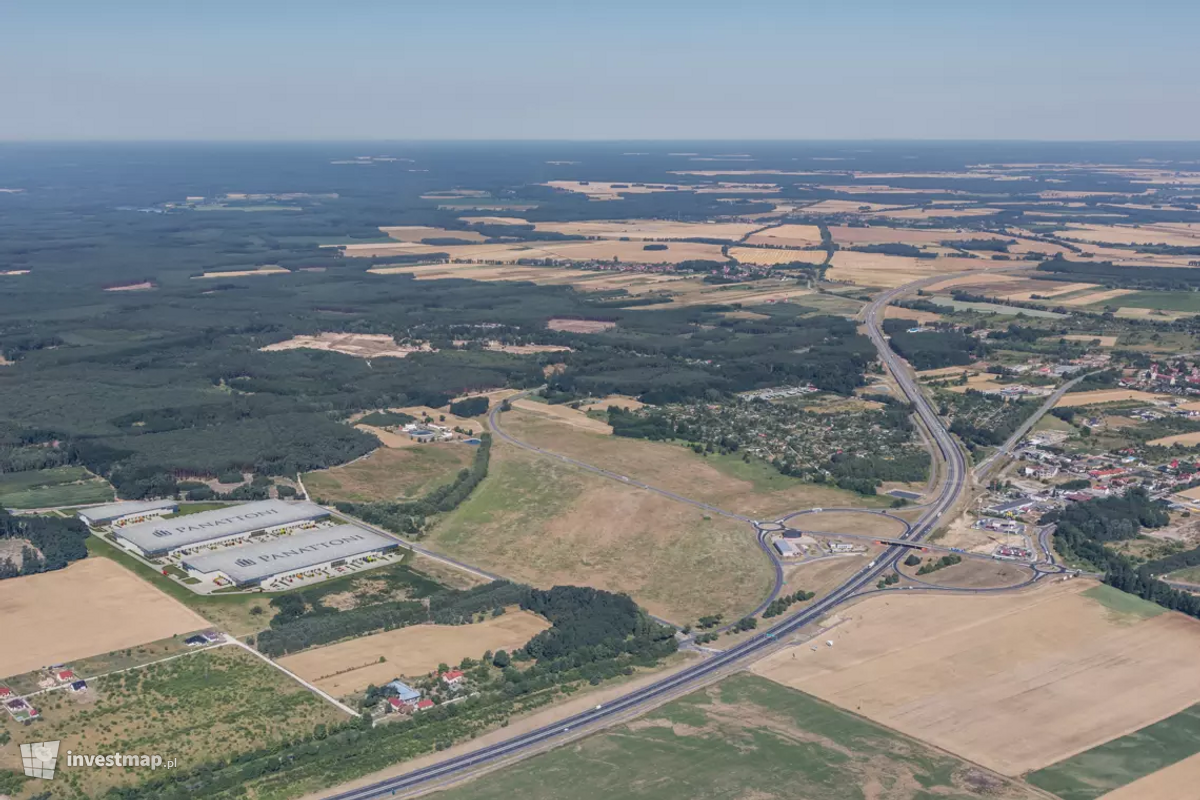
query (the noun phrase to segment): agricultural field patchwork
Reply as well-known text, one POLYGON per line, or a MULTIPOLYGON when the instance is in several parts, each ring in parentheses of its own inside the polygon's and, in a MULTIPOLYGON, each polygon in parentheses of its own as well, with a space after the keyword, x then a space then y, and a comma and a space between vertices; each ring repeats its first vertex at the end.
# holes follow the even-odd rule
POLYGON ((916 800, 930 797, 1021 799, 1037 796, 1027 788, 800 693, 751 675, 739 674, 668 704, 636 720, 544 754, 445 793, 447 800, 489 800, 513 797, 546 800, 561 798, 563 785, 572 785, 571 796, 580 800, 605 800, 613 797, 664 800, 715 800, 726 798, 797 798, 829 800, 868 796, 888 800, 916 800))
POLYGON ((92 474, 80 466, 65 466, 47 469, 0 474, 0 507, 12 509, 32 509, 108 502, 113 499, 113 491, 108 482, 92 474))
POLYGON ((1018 593, 986 596, 917 595, 903 592, 871 598, 834 614, 821 638, 833 641, 834 647, 800 647, 771 656, 751 667, 754 672, 805 691, 1000 773, 1013 776, 1040 769, 1169 716, 1200 701, 1200 676, 1193 667, 1200 656, 1200 623, 1090 581, 1059 581, 1018 593))

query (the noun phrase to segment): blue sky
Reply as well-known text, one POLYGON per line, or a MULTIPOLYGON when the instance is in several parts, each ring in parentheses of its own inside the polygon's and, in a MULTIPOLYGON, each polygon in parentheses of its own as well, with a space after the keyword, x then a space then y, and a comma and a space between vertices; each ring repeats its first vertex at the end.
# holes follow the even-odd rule
POLYGON ((83 2, 0 0, 0 140, 659 139, 1200 139, 1200 72, 1195 57, 1200 2, 1108 2, 1107 0, 843 2, 736 0, 562 2, 391 2, 290 0, 87 0, 83 2))

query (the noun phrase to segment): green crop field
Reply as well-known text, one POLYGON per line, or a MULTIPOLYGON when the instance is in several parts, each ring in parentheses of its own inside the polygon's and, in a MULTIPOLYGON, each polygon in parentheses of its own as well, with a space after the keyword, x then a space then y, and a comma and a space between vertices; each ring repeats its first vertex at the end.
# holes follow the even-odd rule
POLYGON ((41 470, 0 474, 0 506, 16 509, 36 508, 106 502, 114 498, 112 487, 104 480, 94 476, 81 466, 65 466, 41 470))
POLYGON ((709 798, 803 798, 807 800, 842 800, 875 797, 899 800, 938 798, 1034 798, 1030 790, 798 692, 756 676, 740 674, 671 703, 635 721, 550 752, 445 793, 446 800, 496 800, 519 797, 525 800, 557 800, 568 795, 574 800, 645 798, 656 800, 705 800, 709 798))
POLYGON ((1109 586, 1102 584, 1085 591, 1083 595, 1096 601, 1107 608, 1116 615, 1129 618, 1133 621, 1150 618, 1163 613, 1167 610, 1160 606, 1109 586))
POLYGON ((1028 775, 1027 780, 1034 785, 1058 795, 1063 800, 1091 800, 1200 752, 1200 705, 1195 705, 1179 713, 1125 736, 1118 738, 1028 775))
POLYGON ((1141 291, 1095 305, 1100 308, 1108 305, 1196 313, 1200 313, 1200 293, 1185 291, 1141 291))

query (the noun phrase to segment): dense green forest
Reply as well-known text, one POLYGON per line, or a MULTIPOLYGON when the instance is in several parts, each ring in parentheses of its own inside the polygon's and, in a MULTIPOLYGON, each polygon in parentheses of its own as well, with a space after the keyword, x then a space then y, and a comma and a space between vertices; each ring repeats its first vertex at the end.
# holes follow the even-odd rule
POLYGON ((910 363, 915 370, 922 370, 967 365, 986 353, 986 347, 982 341, 961 332, 949 330, 928 330, 911 334, 909 330, 919 327, 915 319, 890 319, 883 322, 883 330, 888 335, 891 348, 910 363))
POLYGON ((1174 588, 1155 576, 1164 572, 1200 562, 1200 548, 1138 565, 1127 556, 1110 549, 1106 544, 1130 540, 1137 537, 1143 527, 1155 528, 1167 525, 1170 520, 1164 504, 1152 500, 1143 488, 1137 487, 1127 491, 1124 496, 1100 498, 1071 505, 1060 511, 1044 515, 1039 524, 1058 523, 1054 536, 1056 549, 1067 559, 1082 562, 1104 573, 1105 582, 1123 591, 1133 594, 1167 608, 1200 618, 1200 596, 1174 588))
POLYGON ((54 516, 29 515, 15 516, 0 507, 0 541, 14 541, 26 543, 22 545, 20 567, 9 557, 0 557, 0 579, 61 569, 70 563, 87 557, 86 542, 89 532, 85 525, 77 519, 66 519, 54 516))

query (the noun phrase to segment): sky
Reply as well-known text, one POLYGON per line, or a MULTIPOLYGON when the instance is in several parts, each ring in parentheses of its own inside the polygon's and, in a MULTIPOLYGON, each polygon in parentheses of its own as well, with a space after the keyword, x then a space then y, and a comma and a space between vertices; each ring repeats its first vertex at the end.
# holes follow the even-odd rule
POLYGON ((0 0, 0 140, 106 140, 881 139, 1200 140, 1200 74, 1195 57, 1200 5, 1193 0, 1124 2, 1102 0, 934 0, 880 1, 656 0, 439 2, 275 0, 0 0))

